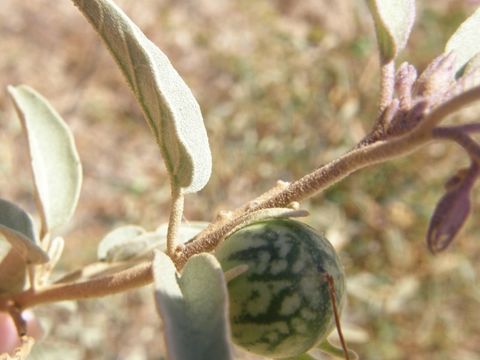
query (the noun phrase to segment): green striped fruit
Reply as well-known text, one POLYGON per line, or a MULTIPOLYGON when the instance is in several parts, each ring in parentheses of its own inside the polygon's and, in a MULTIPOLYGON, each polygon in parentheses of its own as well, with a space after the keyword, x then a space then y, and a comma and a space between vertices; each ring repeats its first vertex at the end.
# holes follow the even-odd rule
POLYGON ((345 287, 343 270, 335 251, 326 238, 316 233, 311 227, 296 221, 283 219, 260 222, 244 227, 227 238, 217 249, 215 253, 225 272, 241 264, 248 264, 248 270, 228 283, 232 337, 235 343, 246 350, 256 354, 273 358, 286 358, 304 353, 323 340, 334 327, 334 317, 325 273, 330 274, 334 280, 338 309, 342 307, 345 287))

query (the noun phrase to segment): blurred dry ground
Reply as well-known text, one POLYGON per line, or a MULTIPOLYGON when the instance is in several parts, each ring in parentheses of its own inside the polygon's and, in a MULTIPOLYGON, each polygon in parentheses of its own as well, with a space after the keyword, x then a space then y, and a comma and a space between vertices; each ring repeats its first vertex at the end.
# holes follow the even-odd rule
MULTIPOLYGON (((220 209, 233 209, 271 187, 277 179, 293 180, 350 149, 365 133, 375 118, 378 75, 378 62, 372 25, 364 2, 351 0, 215 0, 121 0, 116 1, 167 55, 192 89, 202 107, 214 159, 214 172, 206 189, 187 198, 185 215, 188 220, 211 220, 220 209)), ((365 359, 480 359, 480 291, 479 192, 474 193, 474 213, 458 240, 445 254, 433 256, 427 252, 424 241, 428 220, 442 192, 443 182, 468 161, 456 146, 438 142, 413 155, 358 173, 303 204, 312 214, 306 221, 329 237, 339 251, 348 276, 349 303, 343 318, 355 330, 350 335, 350 345, 365 359)), ((83 163, 84 183, 79 206, 72 224, 63 231, 68 244, 59 270, 72 270, 95 260, 96 245, 105 233, 120 224, 135 223, 151 230, 168 219, 169 192, 166 173, 159 153, 139 110, 114 63, 94 32, 69 1, 34 0, 30 1, 0 0, 0 197, 17 201, 26 209, 35 214, 26 146, 4 87, 9 84, 27 83, 46 96, 73 129, 83 163)), ((150 288, 120 296, 37 308, 51 334, 36 347, 34 359, 158 359, 163 348, 160 323, 156 317, 150 288)), ((463 19, 475 9, 471 1, 419 0, 417 21, 407 50, 401 57, 422 69, 442 50, 445 41, 463 19)), ((474 119, 480 107, 472 107, 450 121, 474 119)))

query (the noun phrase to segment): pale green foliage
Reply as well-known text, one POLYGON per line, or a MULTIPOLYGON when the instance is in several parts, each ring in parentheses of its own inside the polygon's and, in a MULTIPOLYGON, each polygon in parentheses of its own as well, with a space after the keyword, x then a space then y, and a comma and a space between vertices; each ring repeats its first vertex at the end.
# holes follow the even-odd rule
POLYGON ((414 0, 367 0, 371 12, 374 20, 377 37, 381 58, 383 62, 388 62, 394 59, 405 46, 411 31, 415 17, 415 4, 414 0))
POLYGON ((480 21, 480 7, 466 20, 462 23, 453 35, 449 39, 445 47, 445 51, 448 52, 452 51, 456 54, 454 71, 459 70, 471 59, 480 52, 480 41, 479 37, 480 21))
MULTIPOLYGON (((98 259, 102 261, 113 262, 141 259, 151 256, 153 249, 166 250, 168 224, 161 224, 155 231, 147 232, 140 227, 133 225, 128 225, 117 228, 106 235, 99 244, 97 254, 98 259)), ((209 224, 205 222, 193 222, 189 223, 183 223, 179 225, 177 236, 177 244, 183 244, 191 239, 206 227, 209 224)))
POLYGON ((0 294, 14 293, 22 290, 25 285, 27 264, 32 264, 45 263, 49 259, 47 254, 41 248, 36 245, 36 239, 34 233, 33 224, 29 215, 14 204, 0 198, 0 294))
POLYGON ((48 256, 40 247, 36 245, 36 238, 34 234, 34 230, 32 221, 29 215, 24 211, 14 204, 0 198, 0 233, 27 263, 43 263, 48 261, 48 256))
POLYGON ((73 214, 77 204, 82 180, 82 172, 79 158, 71 131, 58 114, 42 96, 27 86, 9 87, 8 91, 14 102, 28 142, 30 156, 37 199, 42 222, 41 237, 47 233, 53 232, 68 222, 73 214))
POLYGON ((97 253, 97 258, 100 260, 109 260, 112 256, 112 252, 114 252, 116 248, 120 247, 126 243, 128 245, 137 237, 145 233, 145 230, 139 226, 133 225, 126 225, 115 229, 108 233, 101 241, 98 246, 97 253))
POLYGON ((174 68, 165 54, 158 49, 127 16, 123 11, 110 0, 93 0, 87 1, 73 0, 102 38, 114 57, 142 108, 148 123, 155 136, 165 161, 174 188, 182 188, 186 194, 201 190, 209 180, 212 162, 208 140, 200 108, 191 91, 174 68))
POLYGON ((168 256, 162 252, 157 251, 153 263, 153 270, 155 286, 155 298, 158 311, 163 320, 165 336, 168 354, 170 359, 201 360, 220 359, 225 360, 232 359, 232 354, 229 342, 229 332, 227 317, 227 291, 222 269, 214 256, 206 253, 194 256, 189 260, 183 269, 182 274, 178 275, 174 264, 168 256))

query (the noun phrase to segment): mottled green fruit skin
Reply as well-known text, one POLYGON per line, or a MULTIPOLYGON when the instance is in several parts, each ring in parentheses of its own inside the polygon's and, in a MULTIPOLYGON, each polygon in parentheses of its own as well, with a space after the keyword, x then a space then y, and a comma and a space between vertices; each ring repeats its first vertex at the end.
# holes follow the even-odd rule
POLYGON ((228 282, 230 319, 233 341, 239 346, 253 353, 272 358, 285 358, 303 354, 324 339, 334 327, 334 319, 325 271, 334 278, 338 309, 342 309, 345 286, 343 269, 334 249, 325 237, 316 233, 312 228, 300 222, 286 219, 279 219, 260 222, 244 227, 227 238, 217 249, 215 253, 225 272, 241 264, 248 264, 248 271, 228 282))

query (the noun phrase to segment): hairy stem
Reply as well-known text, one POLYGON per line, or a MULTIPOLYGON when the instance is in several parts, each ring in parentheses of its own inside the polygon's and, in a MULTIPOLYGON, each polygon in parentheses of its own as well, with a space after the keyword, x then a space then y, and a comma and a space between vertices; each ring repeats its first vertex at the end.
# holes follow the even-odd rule
POLYGON ((431 138, 430 132, 413 132, 407 135, 386 141, 380 141, 352 151, 333 161, 321 167, 315 171, 290 184, 283 190, 260 196, 257 200, 234 212, 231 218, 214 224, 197 236, 195 241, 186 244, 184 250, 176 260, 177 265, 182 265, 193 255, 205 251, 212 251, 220 242, 239 222, 239 217, 243 214, 265 208, 284 207, 293 202, 302 200, 329 187, 357 170, 395 158, 409 153, 428 142, 431 138))
POLYGON ((177 188, 172 186, 172 196, 169 221, 167 233, 167 253, 172 259, 174 254, 176 246, 176 241, 178 229, 182 219, 184 204, 184 196, 181 190, 177 188))
POLYGON ((153 278, 150 261, 112 275, 93 279, 83 282, 53 285, 40 290, 28 290, 17 295, 11 299, 19 309, 23 309, 46 303, 69 300, 76 300, 101 297, 121 292, 146 285, 152 282, 153 278))
POLYGON ((381 81, 380 85, 381 87, 380 91, 379 112, 382 113, 387 107, 393 99, 395 83, 395 69, 394 60, 388 62, 381 65, 381 81))

